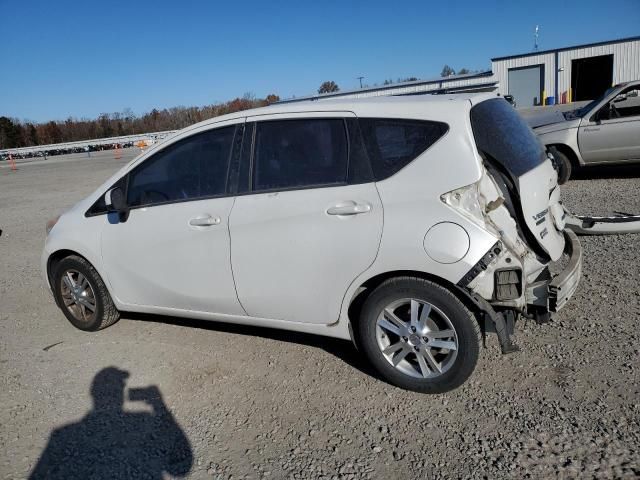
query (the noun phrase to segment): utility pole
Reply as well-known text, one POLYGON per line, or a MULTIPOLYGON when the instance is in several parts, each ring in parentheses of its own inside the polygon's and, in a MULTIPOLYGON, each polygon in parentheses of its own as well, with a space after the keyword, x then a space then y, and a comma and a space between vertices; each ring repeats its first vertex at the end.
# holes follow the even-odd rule
POLYGON ((355 77, 359 80, 360 84, 360 88, 362 89, 363 88, 362 83, 362 79, 366 77, 362 76, 358 76, 360 77, 355 77))

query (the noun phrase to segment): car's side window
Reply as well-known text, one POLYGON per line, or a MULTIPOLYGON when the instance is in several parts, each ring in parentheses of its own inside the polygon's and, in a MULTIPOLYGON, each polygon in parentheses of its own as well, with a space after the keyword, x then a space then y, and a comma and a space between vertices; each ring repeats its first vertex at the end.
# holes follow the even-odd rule
POLYGON ((622 118, 640 116, 640 87, 632 87, 619 94, 612 102, 614 112, 615 110, 615 115, 611 115, 612 118, 622 118))
POLYGON ((318 118, 313 119, 266 121, 258 122, 256 126, 253 169, 253 191, 300 188, 339 184, 345 184, 347 180, 348 145, 344 119, 318 118))
POLYGON ((425 151, 447 132, 448 128, 446 124, 438 122, 417 120, 374 118, 361 118, 359 122, 376 181, 380 181, 393 175, 408 164, 425 151))
POLYGON ((151 157, 130 173, 127 191, 127 202, 130 207, 144 206, 191 199, 211 197, 226 194, 229 160, 236 126, 229 126, 200 133, 174 143, 151 157))

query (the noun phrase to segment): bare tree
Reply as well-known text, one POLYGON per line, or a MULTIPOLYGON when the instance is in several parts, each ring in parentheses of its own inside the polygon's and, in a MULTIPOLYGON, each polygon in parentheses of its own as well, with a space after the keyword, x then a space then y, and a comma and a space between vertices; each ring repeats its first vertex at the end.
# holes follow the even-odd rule
POLYGON ((454 69, 449 66, 445 64, 441 72, 441 77, 447 77, 455 74, 456 73, 454 69))
POLYGON ((321 84, 321 85, 318 90, 318 94, 329 93, 338 92, 340 89, 338 85, 333 81, 326 81, 321 84))

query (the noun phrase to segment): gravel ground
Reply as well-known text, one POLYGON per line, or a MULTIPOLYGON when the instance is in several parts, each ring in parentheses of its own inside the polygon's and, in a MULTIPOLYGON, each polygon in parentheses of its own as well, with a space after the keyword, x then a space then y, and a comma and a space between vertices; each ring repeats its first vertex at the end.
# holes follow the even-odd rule
MULTIPOLYGON (((519 324, 516 339, 523 351, 512 355, 500 356, 496 338, 490 336, 474 375, 462 388, 444 395, 426 396, 394 388, 376 378, 348 342, 278 331, 151 316, 128 317, 100 333, 84 333, 73 328, 55 306, 40 277, 39 264, 45 221, 90 192, 130 157, 115 161, 110 151, 92 156, 22 165, 16 173, 0 167, 0 325, 0 478, 25 478, 41 458, 59 463, 58 478, 140 478, 162 478, 163 474, 215 479, 242 478, 637 478, 640 473, 640 334, 637 326, 640 319, 640 236, 581 237, 585 252, 584 276, 575 297, 550 325, 519 324)), ((640 212, 640 173, 631 169, 583 175, 566 185, 564 199, 575 214, 603 214, 615 210, 640 212)))

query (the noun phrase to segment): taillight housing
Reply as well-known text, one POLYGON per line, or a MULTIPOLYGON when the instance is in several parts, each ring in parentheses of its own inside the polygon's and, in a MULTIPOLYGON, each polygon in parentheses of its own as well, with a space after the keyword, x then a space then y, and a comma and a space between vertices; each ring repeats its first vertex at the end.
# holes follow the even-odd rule
POLYGON ((480 197, 478 190, 478 185, 475 183, 448 192, 441 195, 441 199, 444 203, 453 208, 475 223, 484 227, 485 223, 480 197))

